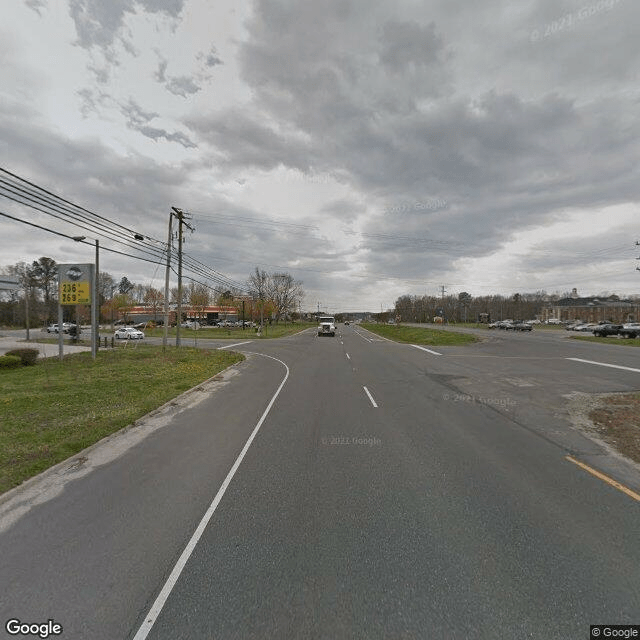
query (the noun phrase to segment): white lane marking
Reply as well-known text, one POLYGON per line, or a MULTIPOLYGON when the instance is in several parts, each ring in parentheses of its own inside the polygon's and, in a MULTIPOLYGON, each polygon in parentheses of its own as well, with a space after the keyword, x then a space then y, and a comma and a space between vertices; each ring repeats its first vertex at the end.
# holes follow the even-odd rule
POLYGON ((396 342, 392 340, 381 335, 375 333, 365 328, 361 330, 366 331, 376 337, 371 341, 375 341, 384 340, 394 343, 396 342))
POLYGON ((350 359, 350 356, 347 352, 346 355, 347 359, 351 360, 350 359))
POLYGON ((357 335, 363 339, 371 343, 372 341, 372 340, 363 335, 360 331, 356 330, 354 330, 357 335))
POLYGON ((286 374, 272 398, 232 467, 226 477, 213 500, 174 567, 135 636, 133 640, 145 640, 162 610, 168 598, 198 542, 226 491, 248 450, 289 376, 289 368, 282 360, 263 354, 256 353, 252 355, 260 355, 280 362, 286 368, 286 374))
POLYGON ((428 352, 434 355, 442 355, 441 353, 431 350, 421 346, 412 344, 411 346, 418 349, 428 352))
POLYGON ((245 345, 243 344, 248 344, 252 341, 244 341, 246 342, 237 343, 229 345, 218 347, 218 350, 229 348, 236 346, 245 345))
POLYGON ((366 386, 363 386, 363 388, 370 400, 374 408, 378 408, 378 406, 366 386))
POLYGON ((606 367, 613 368, 640 373, 640 369, 617 365, 588 360, 577 358, 566 358, 566 359, 578 362, 581 362, 606 367))

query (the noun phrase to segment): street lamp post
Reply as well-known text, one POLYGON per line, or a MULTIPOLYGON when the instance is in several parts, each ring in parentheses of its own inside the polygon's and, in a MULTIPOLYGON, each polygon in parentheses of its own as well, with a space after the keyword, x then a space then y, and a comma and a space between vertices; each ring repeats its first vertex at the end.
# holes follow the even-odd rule
MULTIPOLYGON (((99 331, 98 324, 99 312, 98 289, 99 257, 99 240, 95 238, 95 259, 94 272, 91 284, 91 354, 93 359, 96 360, 99 340, 99 331)), ((85 240, 86 236, 74 236, 72 239, 77 242, 81 242, 85 240)), ((76 318, 76 339, 80 332, 80 328, 78 320, 76 318)))

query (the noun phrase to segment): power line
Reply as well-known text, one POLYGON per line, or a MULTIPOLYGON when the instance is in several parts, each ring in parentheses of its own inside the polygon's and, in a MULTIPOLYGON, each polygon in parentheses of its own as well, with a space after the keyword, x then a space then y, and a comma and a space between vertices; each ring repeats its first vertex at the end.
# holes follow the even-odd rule
MULTIPOLYGON (((9 178, 0 178, 0 195, 12 201, 52 217, 64 223, 117 243, 142 255, 137 255, 120 251, 101 245, 101 249, 106 251, 156 264, 162 263, 167 252, 173 252, 172 248, 165 243, 149 236, 145 236, 130 228, 108 219, 55 194, 1 167, 0 172, 9 178), (131 239, 123 237, 123 233, 131 235, 131 239), (141 243, 146 241, 156 244, 141 243)), ((241 284, 199 261, 185 254, 184 263, 186 268, 225 287, 242 288, 241 284)), ((7 214, 2 214, 8 218, 71 239, 75 237, 37 224, 16 218, 7 214)))

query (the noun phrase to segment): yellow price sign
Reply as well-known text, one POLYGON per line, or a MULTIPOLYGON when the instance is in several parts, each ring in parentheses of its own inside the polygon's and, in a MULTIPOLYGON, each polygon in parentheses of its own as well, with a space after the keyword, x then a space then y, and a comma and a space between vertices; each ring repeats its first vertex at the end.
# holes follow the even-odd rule
POLYGON ((60 285, 59 300, 62 305, 90 304, 91 302, 90 282, 82 281, 77 282, 62 282, 60 285))

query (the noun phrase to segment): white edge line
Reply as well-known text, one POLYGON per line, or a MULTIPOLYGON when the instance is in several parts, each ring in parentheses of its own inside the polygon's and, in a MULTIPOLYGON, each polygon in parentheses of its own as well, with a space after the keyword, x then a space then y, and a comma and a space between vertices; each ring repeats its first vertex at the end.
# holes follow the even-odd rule
POLYGON ((363 388, 370 400, 374 408, 378 408, 378 406, 366 386, 363 386, 363 388))
POLYGON ((377 338, 397 344, 396 342, 392 340, 381 335, 371 331, 365 328, 362 328, 363 331, 366 331, 377 338))
POLYGON ((145 640, 162 610, 171 592, 204 531, 226 491, 245 455, 289 376, 289 368, 284 362, 274 357, 262 354, 254 354, 270 358, 279 362, 285 367, 287 373, 277 389, 253 431, 219 489, 211 504, 204 515, 170 574, 162 589, 145 617, 133 640, 145 640))
POLYGON ((628 371, 636 372, 640 373, 640 369, 623 366, 593 361, 577 358, 572 358, 570 357, 566 359, 578 362, 581 362, 606 367, 620 369, 628 371))
POLYGON ((347 359, 351 360, 350 359, 350 356, 347 352, 346 355, 347 359))
POLYGON ((369 342, 372 342, 372 340, 363 335, 360 331, 356 330, 355 329, 355 333, 360 337, 365 340, 369 342))
POLYGON ((243 344, 248 344, 252 341, 244 341, 246 342, 237 343, 229 345, 225 345, 217 348, 219 350, 228 348, 236 346, 245 345, 243 344))
POLYGON ((412 344, 411 346, 418 349, 422 350, 435 355, 442 355, 441 353, 431 350, 421 346, 412 344))

